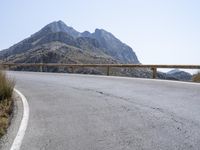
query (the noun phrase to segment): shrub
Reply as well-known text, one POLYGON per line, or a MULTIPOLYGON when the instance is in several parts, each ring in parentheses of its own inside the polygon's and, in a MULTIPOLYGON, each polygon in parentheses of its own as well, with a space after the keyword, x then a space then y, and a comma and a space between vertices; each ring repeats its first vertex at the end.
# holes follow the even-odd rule
POLYGON ((15 85, 14 81, 8 79, 5 73, 1 71, 0 72, 0 137, 4 135, 6 133, 6 129, 7 129, 9 125, 12 112, 13 107, 12 92, 13 94, 14 85, 15 85))
POLYGON ((13 89, 15 84, 14 85, 14 81, 12 81, 7 78, 5 73, 1 71, 0 72, 0 101, 6 99, 11 98, 12 96, 13 89))
POLYGON ((193 81, 196 82, 200 82, 200 72, 199 72, 193 76, 193 81))

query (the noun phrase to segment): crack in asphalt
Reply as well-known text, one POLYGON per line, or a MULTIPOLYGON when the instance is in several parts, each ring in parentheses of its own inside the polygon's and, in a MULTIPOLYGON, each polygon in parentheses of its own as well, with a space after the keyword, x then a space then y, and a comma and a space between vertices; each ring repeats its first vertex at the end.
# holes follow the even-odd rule
MULTIPOLYGON (((122 100, 129 103, 133 104, 135 108, 139 109, 144 108, 150 109, 163 114, 166 119, 173 121, 176 125, 175 124, 174 128, 179 131, 183 134, 185 135, 186 139, 189 139, 191 136, 190 131, 186 130, 190 128, 192 127, 190 126, 197 126, 195 127, 200 128, 200 124, 196 123, 193 121, 187 120, 174 114, 173 112, 170 112, 161 108, 157 107, 150 106, 135 102, 129 100, 132 100, 129 98, 125 98, 120 96, 116 96, 109 93, 106 93, 102 91, 91 89, 84 89, 75 87, 71 87, 72 89, 84 91, 88 92, 94 92, 104 96, 110 97, 122 100), (184 122, 187 122, 187 124, 182 123, 184 122)), ((127 106, 122 106, 122 108, 128 112, 129 110, 130 112, 130 108, 125 107, 127 106)), ((107 101, 108 103, 108 99, 104 99, 107 101)), ((155 117, 156 117, 153 113, 152 115, 155 117)), ((148 112, 147 113, 146 111, 147 115, 149 115, 148 112)))
POLYGON ((49 148, 48 147, 51 143, 52 142, 51 139, 48 139, 46 143, 45 141, 46 144, 41 148, 39 149, 42 150, 48 150, 49 148))

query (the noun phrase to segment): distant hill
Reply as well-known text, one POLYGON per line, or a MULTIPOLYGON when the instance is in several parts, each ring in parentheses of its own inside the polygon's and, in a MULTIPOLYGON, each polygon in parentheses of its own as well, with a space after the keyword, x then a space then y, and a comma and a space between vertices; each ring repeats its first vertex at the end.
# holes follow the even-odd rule
POLYGON ((168 72, 167 71, 167 75, 175 78, 178 80, 187 81, 191 81, 192 79, 192 75, 190 73, 183 71, 182 71, 178 69, 174 69, 172 70, 168 72))

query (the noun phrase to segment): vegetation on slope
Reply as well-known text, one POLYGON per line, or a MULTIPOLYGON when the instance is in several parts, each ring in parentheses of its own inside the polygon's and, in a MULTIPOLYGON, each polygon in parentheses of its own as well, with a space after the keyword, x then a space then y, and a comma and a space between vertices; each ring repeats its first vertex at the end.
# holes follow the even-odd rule
POLYGON ((195 82, 199 82, 200 84, 200 72, 199 72, 193 76, 193 81, 195 82))
POLYGON ((12 112, 13 108, 13 103, 12 96, 14 85, 14 81, 8 79, 5 73, 1 71, 0 72, 0 137, 1 137, 6 133, 6 129, 7 129, 9 125, 12 112))

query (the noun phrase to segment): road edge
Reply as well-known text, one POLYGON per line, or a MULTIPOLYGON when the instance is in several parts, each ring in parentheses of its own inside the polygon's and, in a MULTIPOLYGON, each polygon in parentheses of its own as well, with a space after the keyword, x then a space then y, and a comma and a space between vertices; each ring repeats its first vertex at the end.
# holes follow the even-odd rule
POLYGON ((20 149, 22 142, 23 139, 25 134, 28 123, 29 117, 29 106, 26 98, 19 90, 15 89, 14 90, 21 98, 23 105, 23 115, 20 125, 19 129, 12 145, 10 149, 11 150, 20 150, 20 149))

